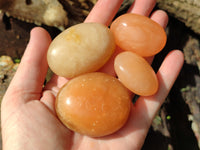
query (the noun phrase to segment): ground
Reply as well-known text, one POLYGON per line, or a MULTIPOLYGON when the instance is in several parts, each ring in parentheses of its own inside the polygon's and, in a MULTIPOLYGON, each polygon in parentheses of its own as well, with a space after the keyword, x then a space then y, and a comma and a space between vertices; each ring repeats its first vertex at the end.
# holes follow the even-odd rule
MULTIPOLYGON (((153 122, 143 148, 143 150, 199 150, 200 142, 200 69, 200 35, 196 34, 182 23, 171 16, 167 29, 168 39, 167 44, 163 51, 155 57, 155 60, 153 64, 154 69, 157 70, 163 59, 170 50, 177 49, 182 50, 185 56, 185 62, 182 70, 176 82, 162 107, 155 118, 153 122)), ((23 22, 13 18, 9 18, 2 14, 0 14, 0 44, 1 42, 0 51, 0 99, 1 99, 14 74, 17 67, 17 64, 22 56, 27 43, 28 43, 30 30, 36 25, 23 22), (8 57, 1 57, 5 55, 8 57)), ((53 38, 57 35, 60 31, 55 28, 51 28, 46 26, 42 26, 47 29, 53 38)))

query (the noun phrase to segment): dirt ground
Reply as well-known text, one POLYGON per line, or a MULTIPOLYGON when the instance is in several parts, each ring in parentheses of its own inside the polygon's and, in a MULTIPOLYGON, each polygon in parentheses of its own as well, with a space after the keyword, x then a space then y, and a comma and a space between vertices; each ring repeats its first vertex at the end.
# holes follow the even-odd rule
MULTIPOLYGON (((185 62, 182 70, 176 82, 159 112, 154 120, 150 129, 144 145, 142 149, 145 150, 199 150, 200 142, 200 72, 200 35, 198 35, 189 29, 182 23, 171 17, 170 16, 169 24, 167 28, 168 40, 166 47, 161 53, 156 56, 153 65, 154 69, 157 70, 167 53, 174 49, 179 49, 183 51, 185 56, 185 62)), ((1 99, 9 83, 13 76, 16 69, 12 62, 17 63, 23 54, 24 50, 29 39, 30 30, 36 25, 27 23, 11 18, 7 17, 0 13, 0 57, 0 99, 1 99), (1 57, 4 55, 8 56, 13 59, 6 58, 6 60, 1 57)), ((57 35, 60 31, 55 28, 51 28, 46 26, 42 26, 47 29, 53 38, 57 35)))

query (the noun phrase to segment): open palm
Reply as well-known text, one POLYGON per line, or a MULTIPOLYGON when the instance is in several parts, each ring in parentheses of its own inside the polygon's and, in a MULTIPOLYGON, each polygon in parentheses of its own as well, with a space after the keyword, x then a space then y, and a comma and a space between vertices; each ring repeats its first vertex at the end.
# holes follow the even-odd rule
MULTIPOLYGON (((73 149, 96 150, 100 149, 104 150, 108 149, 123 150, 137 150, 141 148, 153 119, 156 113, 162 104, 173 84, 183 64, 183 56, 181 52, 177 50, 175 50, 169 53, 163 62, 157 74, 160 86, 158 91, 155 95, 147 97, 140 97, 134 105, 132 105, 131 112, 129 119, 125 126, 114 134, 99 138, 93 138, 75 133, 66 128, 57 118, 54 107, 55 97, 62 85, 66 83, 68 79, 54 75, 48 84, 44 88, 43 85, 48 67, 46 56, 47 50, 51 40, 50 36, 44 29, 37 27, 32 30, 30 40, 18 69, 3 99, 1 109, 2 113, 1 115, 3 146, 4 150, 8 150, 23 149, 27 150, 31 149, 44 150, 62 150, 73 149)), ((97 22, 109 25, 119 8, 123 0, 99 0, 84 22, 97 22)), ((136 0, 129 9, 129 13, 137 13, 142 15, 149 16, 155 4, 155 0, 136 0)), ((152 13, 150 17, 152 19, 164 27, 166 26, 168 19, 166 13, 160 10, 159 10, 152 13)), ((113 62, 112 58, 101 71, 114 75, 113 62)), ((118 49, 115 53, 119 53, 118 49)))

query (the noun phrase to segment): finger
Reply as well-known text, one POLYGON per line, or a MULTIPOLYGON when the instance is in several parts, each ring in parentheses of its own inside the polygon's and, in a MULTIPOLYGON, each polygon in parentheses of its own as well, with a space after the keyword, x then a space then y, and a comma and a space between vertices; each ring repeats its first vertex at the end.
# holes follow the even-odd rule
POLYGON ((159 24, 164 28, 166 28, 166 27, 168 23, 168 16, 166 12, 161 10, 158 10, 154 11, 150 17, 150 18, 159 24))
POLYGON ((128 11, 128 13, 134 13, 146 16, 150 16, 149 15, 155 6, 156 2, 156 0, 135 0, 133 4, 131 6, 128 11))
POLYGON ((136 102, 133 107, 133 108, 130 119, 128 123, 129 129, 134 130, 131 135, 130 135, 132 139, 137 139, 138 142, 144 140, 145 137, 148 131, 153 119, 163 103, 174 83, 182 67, 184 60, 184 58, 182 52, 175 50, 168 54, 162 64, 157 74, 157 75, 159 82, 159 87, 158 91, 155 95, 147 97, 140 97, 136 102), (139 130, 135 131, 137 129, 141 129, 139 130))
MULTIPOLYGON (((44 29, 37 27, 32 30, 31 33, 29 44, 28 44, 19 66, 15 75, 12 80, 8 89, 6 93, 7 97, 12 97, 12 96, 18 101, 15 103, 19 103, 21 102, 23 103, 33 99, 39 99, 41 95, 40 96, 41 93, 44 81, 48 67, 46 57, 46 53, 49 45, 51 41, 51 37, 50 36, 44 29), (20 102, 16 99, 20 98, 20 102)), ((12 98, 8 98, 8 100, 11 99, 12 101, 12 98)))
POLYGON ((42 97, 41 98, 41 102, 44 103, 47 108, 49 108, 50 111, 55 115, 56 114, 55 107, 55 101, 56 97, 54 93, 53 94, 52 90, 45 90, 43 93, 42 97))
POLYGON ((108 0, 98 0, 97 2, 85 20, 85 22, 95 22, 104 24, 108 26, 109 25, 116 14, 121 5, 123 1, 124 0, 112 0, 114 1, 108 0))
POLYGON ((58 76, 54 74, 51 79, 46 85, 44 88, 44 92, 46 90, 51 90, 55 96, 56 96, 59 91, 59 90, 64 84, 68 82, 68 79, 60 76, 58 76))
MULTIPOLYGON (((142 100, 143 101, 145 102, 147 107, 149 110, 147 111, 148 117, 148 121, 150 124, 155 115, 164 101, 172 87, 183 65, 184 61, 184 57, 182 52, 177 50, 170 52, 166 57, 159 70, 157 73, 157 77, 159 81, 159 87, 158 91, 155 95, 147 97, 143 97, 139 98, 138 105, 139 103, 143 104, 142 100)), ((140 106, 143 107, 143 105, 140 106)))
POLYGON ((58 76, 54 74, 51 79, 46 85, 43 89, 43 94, 40 100, 43 103, 51 110, 51 112, 55 114, 56 113, 55 110, 55 102, 56 96, 58 93, 60 89, 64 84, 68 82, 68 80, 66 78, 58 76))

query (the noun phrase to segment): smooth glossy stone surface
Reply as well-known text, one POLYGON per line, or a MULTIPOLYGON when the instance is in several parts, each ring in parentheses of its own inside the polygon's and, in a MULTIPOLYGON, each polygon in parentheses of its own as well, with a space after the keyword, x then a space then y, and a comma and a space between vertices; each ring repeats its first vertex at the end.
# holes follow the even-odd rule
POLYGON ((95 71, 102 67, 107 61, 113 53, 115 49, 115 44, 113 35, 109 29, 105 26, 101 24, 95 23, 82 23, 71 27, 67 29, 57 36, 52 42, 50 46, 47 54, 47 58, 49 66, 54 73, 60 76, 71 78, 81 74, 95 71))
POLYGON ((61 121, 70 129, 76 132, 86 135, 94 137, 98 137, 108 135, 120 129, 126 122, 128 118, 130 110, 131 102, 131 98, 129 90, 122 85, 117 79, 109 75, 98 72, 90 73, 86 74, 76 77, 71 80, 62 88, 57 96, 56 103, 56 111, 61 121))
POLYGON ((158 89, 158 82, 157 77, 153 69, 152 68, 145 59, 138 55, 132 52, 122 52, 115 58, 114 67, 117 75, 120 81, 130 90, 137 95, 146 96, 152 95, 156 93, 158 89))
POLYGON ((135 14, 125 14, 123 15, 118 17, 111 25, 111 30, 114 34, 115 40, 117 45, 124 50, 129 51, 135 52, 141 56, 145 56, 145 57, 154 55, 161 51, 164 47, 166 43, 167 38, 166 34, 164 30, 159 24, 152 20, 147 17, 141 15, 135 14))

